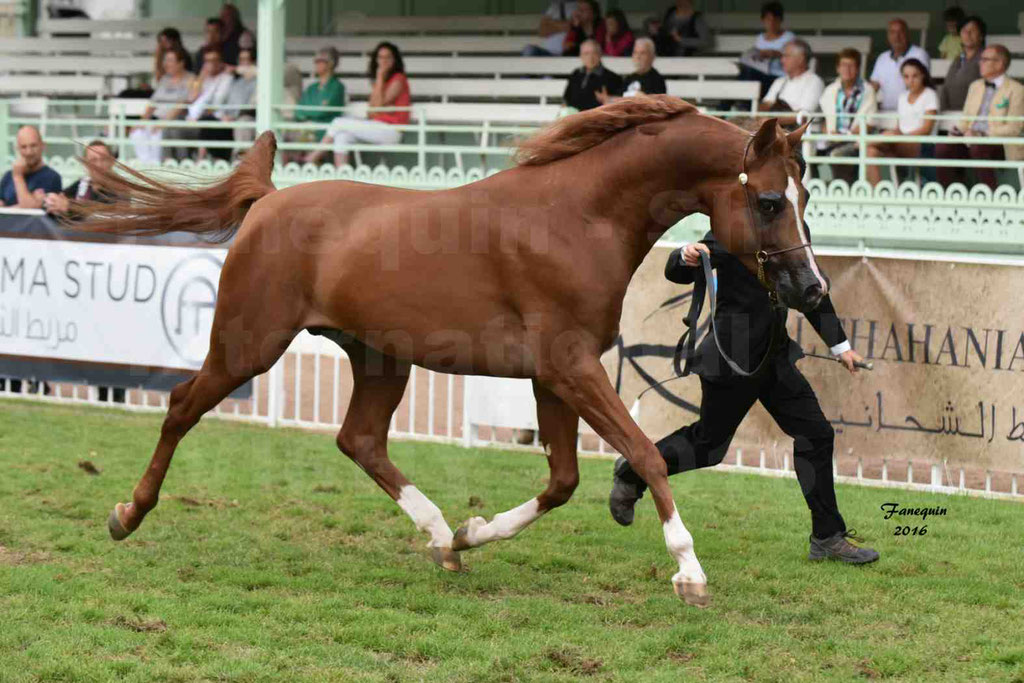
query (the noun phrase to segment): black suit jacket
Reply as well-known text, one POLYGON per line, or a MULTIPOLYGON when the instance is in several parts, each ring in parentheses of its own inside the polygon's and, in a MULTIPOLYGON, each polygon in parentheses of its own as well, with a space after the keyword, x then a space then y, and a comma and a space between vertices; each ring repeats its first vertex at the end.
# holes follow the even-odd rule
MULTIPOLYGON (((767 291, 741 261, 724 249, 709 232, 702 241, 711 251, 711 263, 717 274, 717 298, 716 321, 723 350, 742 368, 749 372, 757 366, 770 346, 773 318, 778 317, 776 328, 777 337, 773 349, 774 361, 790 368, 804 355, 799 345, 790 338, 785 325, 789 308, 773 307, 767 291)), ((695 373, 708 380, 739 379, 720 355, 710 330, 697 349, 691 367, 695 373)), ((830 348, 848 340, 830 298, 827 294, 816 309, 804 315, 830 348)), ((671 253, 665 267, 665 277, 676 284, 692 284, 697 276, 704 277, 701 267, 686 266, 678 249, 671 253)))
POLYGON ((601 66, 589 75, 583 67, 579 67, 570 74, 563 96, 563 104, 573 107, 581 111, 592 109, 601 105, 594 94, 605 87, 609 95, 622 95, 623 89, 623 81, 619 75, 605 67, 601 66))

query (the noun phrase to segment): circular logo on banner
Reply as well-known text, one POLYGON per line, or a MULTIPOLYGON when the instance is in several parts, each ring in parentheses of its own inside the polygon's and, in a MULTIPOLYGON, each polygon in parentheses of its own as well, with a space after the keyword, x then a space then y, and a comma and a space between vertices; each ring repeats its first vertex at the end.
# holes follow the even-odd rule
POLYGON ((187 258, 177 264, 171 272, 163 289, 161 304, 161 318, 166 338, 179 357, 191 366, 200 367, 208 352, 220 273, 223 263, 220 259, 208 254, 199 254, 187 258))

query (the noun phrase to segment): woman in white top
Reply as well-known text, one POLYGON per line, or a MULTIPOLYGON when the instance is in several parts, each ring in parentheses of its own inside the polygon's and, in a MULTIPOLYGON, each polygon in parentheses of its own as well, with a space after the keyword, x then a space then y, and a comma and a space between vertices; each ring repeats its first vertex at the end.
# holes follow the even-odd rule
MULTIPOLYGON (((917 59, 908 59, 901 65, 901 74, 907 89, 899 98, 898 107, 898 128, 884 131, 883 135, 892 136, 905 135, 909 136, 930 135, 935 127, 936 121, 924 117, 934 115, 938 112, 939 106, 937 93, 931 86, 928 68, 917 59)), ((919 157, 921 153, 921 143, 913 142, 894 142, 869 144, 867 151, 868 156, 874 158, 886 157, 907 158, 919 157)), ((866 170, 867 179, 873 186, 881 180, 881 167, 877 165, 869 165, 866 170)))

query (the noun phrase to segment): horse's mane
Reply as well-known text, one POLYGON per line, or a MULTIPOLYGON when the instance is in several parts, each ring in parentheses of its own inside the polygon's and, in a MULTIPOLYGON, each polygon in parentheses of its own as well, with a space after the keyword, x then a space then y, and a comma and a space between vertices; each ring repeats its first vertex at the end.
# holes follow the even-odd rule
POLYGON ((518 165, 541 165, 579 153, 595 146, 619 132, 643 124, 667 119, 683 113, 695 112, 697 108, 681 99, 666 95, 642 95, 620 99, 606 105, 560 119, 523 141, 518 147, 515 158, 518 165))

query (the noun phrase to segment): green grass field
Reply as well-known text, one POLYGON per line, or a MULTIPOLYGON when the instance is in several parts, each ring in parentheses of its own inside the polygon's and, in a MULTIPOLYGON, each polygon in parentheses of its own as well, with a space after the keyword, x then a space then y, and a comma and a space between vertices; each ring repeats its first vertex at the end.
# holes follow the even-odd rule
MULTIPOLYGON (((3 400, 0 419, 0 681, 248 681, 793 680, 855 679, 1024 681, 1024 508, 1021 504, 844 486, 838 494, 845 517, 883 553, 880 563, 862 568, 806 561, 809 517, 795 481, 708 471, 673 478, 675 496, 709 578, 713 606, 702 611, 686 607, 672 594, 670 562, 652 504, 645 498, 633 528, 619 528, 606 514, 609 461, 583 460, 581 485, 573 500, 511 541, 462 554, 471 571, 457 576, 437 569, 425 556, 425 540, 392 502, 335 448, 329 435, 206 420, 181 444, 158 507, 135 535, 118 545, 108 539, 105 520, 114 502, 126 499, 149 458, 161 417, 3 400), (947 506, 948 516, 928 519, 925 537, 894 537, 895 519, 884 521, 879 506, 889 501, 947 506), (89 459, 101 472, 91 475, 77 464, 89 459)), ((475 513, 489 517, 539 493, 546 479, 546 462, 537 455, 396 442, 391 453, 409 477, 441 506, 453 526, 475 513)))

